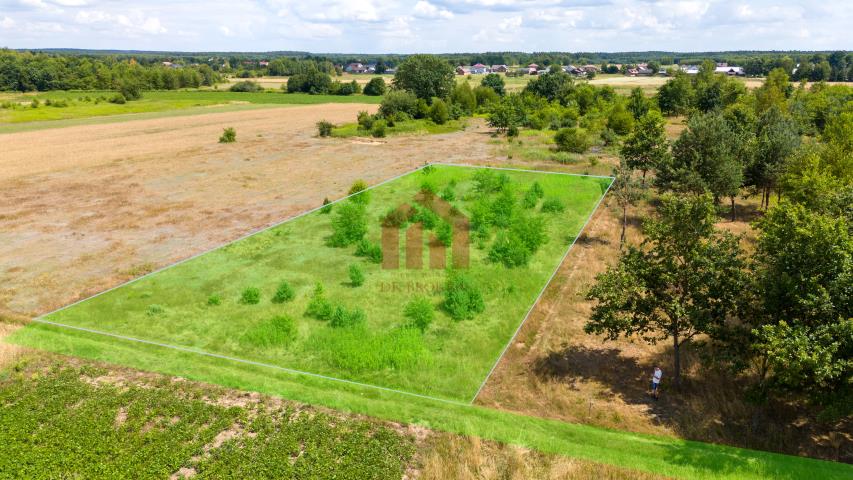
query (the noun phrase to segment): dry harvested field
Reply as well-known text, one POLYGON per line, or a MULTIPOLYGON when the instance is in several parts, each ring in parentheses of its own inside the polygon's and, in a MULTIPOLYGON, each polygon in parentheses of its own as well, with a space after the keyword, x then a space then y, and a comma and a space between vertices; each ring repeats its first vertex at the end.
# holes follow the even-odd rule
POLYGON ((206 250, 319 205, 324 197, 339 198, 360 177, 372 185, 430 161, 483 162, 489 156, 485 130, 479 122, 463 132, 425 137, 394 137, 382 140, 317 138, 315 123, 323 118, 335 122, 351 121, 359 110, 374 110, 376 105, 337 104, 264 109, 91 125, 0 135, 5 150, 0 163, 0 218, 5 226, 0 234, 0 316, 31 316, 41 314, 175 261, 206 250), (217 144, 218 136, 227 125, 237 128, 237 143, 217 144))

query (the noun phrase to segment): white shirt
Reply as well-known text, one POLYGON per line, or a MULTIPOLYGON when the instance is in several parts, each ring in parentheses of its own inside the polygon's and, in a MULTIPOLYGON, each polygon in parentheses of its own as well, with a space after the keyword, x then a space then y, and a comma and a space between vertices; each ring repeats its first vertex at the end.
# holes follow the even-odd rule
POLYGON ((657 367, 654 371, 652 382, 656 384, 660 383, 662 375, 662 370, 658 368, 657 367))

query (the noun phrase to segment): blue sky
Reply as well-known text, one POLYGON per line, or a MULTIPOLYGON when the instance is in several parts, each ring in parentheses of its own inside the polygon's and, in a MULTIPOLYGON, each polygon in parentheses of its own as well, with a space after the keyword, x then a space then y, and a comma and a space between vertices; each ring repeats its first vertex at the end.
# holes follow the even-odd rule
POLYGON ((474 0, 425 0, 407 1, 385 0, 203 0, 0 0, 0 47, 21 48, 71 47, 79 48, 203 51, 247 51, 298 50, 316 52, 410 53, 415 52, 538 51, 628 51, 651 50, 688 51, 739 50, 816 50, 853 49, 853 0, 474 0))

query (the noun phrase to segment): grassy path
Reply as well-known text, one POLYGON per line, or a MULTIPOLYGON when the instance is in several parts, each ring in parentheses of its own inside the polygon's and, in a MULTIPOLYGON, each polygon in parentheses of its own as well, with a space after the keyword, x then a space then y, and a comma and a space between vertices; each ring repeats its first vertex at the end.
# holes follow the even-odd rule
POLYGON ((520 415, 481 407, 446 403, 351 385, 345 385, 317 378, 294 375, 258 366, 238 364, 231 361, 120 340, 84 332, 64 330, 47 325, 35 324, 14 333, 10 342, 96 360, 104 361, 226 386, 280 396, 292 400, 395 421, 419 424, 430 428, 524 446, 551 453, 684 479, 716 478, 721 479, 797 479, 801 478, 844 479, 853 477, 853 467, 843 464, 696 442, 616 431, 520 415))

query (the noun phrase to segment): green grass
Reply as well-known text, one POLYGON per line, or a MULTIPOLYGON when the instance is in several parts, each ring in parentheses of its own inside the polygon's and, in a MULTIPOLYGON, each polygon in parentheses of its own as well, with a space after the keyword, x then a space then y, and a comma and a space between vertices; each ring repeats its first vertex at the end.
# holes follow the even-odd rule
POLYGON ((851 478, 853 467, 843 464, 683 440, 617 431, 526 416, 475 406, 455 404, 383 391, 216 358, 40 324, 34 324, 17 332, 12 338, 13 342, 65 354, 110 362, 240 389, 256 391, 306 403, 398 422, 417 424, 434 429, 524 446, 546 452, 677 478, 751 480, 770 478, 788 480, 811 478, 826 480, 851 478))
MULTIPOLYGON (((440 125, 433 122, 427 119, 418 119, 401 122, 396 122, 394 126, 386 128, 386 135, 390 136, 399 134, 420 135, 449 133, 465 129, 466 124, 465 120, 452 120, 440 125)), ((335 127, 332 132, 333 137, 345 138, 358 136, 363 137, 367 137, 371 136, 371 132, 359 128, 358 124, 353 122, 340 125, 335 127)))
MULTIPOLYGON (((567 207, 563 213, 548 214, 519 209, 520 215, 547 219, 547 240, 531 258, 528 266, 511 269, 487 259, 491 239, 470 247, 470 267, 465 272, 485 297, 485 311, 470 320, 454 320, 441 309, 446 272, 442 269, 390 270, 355 255, 355 246, 336 248, 327 245, 340 203, 327 215, 319 210, 47 316, 47 320, 226 355, 368 384, 460 401, 470 401, 608 185, 609 179, 513 171, 505 173, 515 188, 513 195, 518 201, 534 181, 542 185, 547 196, 559 199, 567 207), (406 304, 416 293, 424 294, 437 309, 436 318, 425 332, 405 327, 410 321, 402 314, 406 304), (284 315, 294 319, 295 334, 286 345, 263 340, 273 318, 284 315), (317 282, 324 286, 326 300, 341 313, 324 320, 306 314, 317 282), (282 281, 290 284, 296 297, 285 303, 272 301, 282 281), (357 263, 365 274, 364 285, 353 289, 348 268, 357 263), (220 305, 211 305, 208 299, 215 295, 221 298, 220 305)), ((370 190, 367 211, 367 239, 374 244, 380 243, 382 217, 397 206, 412 202, 423 182, 428 181, 439 191, 455 184, 455 206, 468 215, 482 195, 474 191, 473 175, 482 169, 436 165, 428 170, 417 171, 370 190)), ((423 242, 423 265, 429 265, 429 246, 423 242)))
POLYGON ((299 94, 288 94, 276 91, 254 92, 237 92, 206 90, 179 90, 175 91, 147 91, 143 93, 143 98, 123 104, 114 104, 106 101, 116 93, 109 91, 56 91, 33 94, 4 94, 0 100, 16 104, 15 108, 0 108, 0 125, 77 119, 104 116, 172 111, 219 105, 239 105, 243 104, 266 105, 299 105, 329 103, 357 103, 378 104, 382 98, 361 95, 345 96, 299 94), (47 99, 64 101, 69 104, 65 107, 48 106, 44 104, 47 99), (41 105, 35 109, 29 106, 33 99, 38 99, 41 105))
POLYGON ((166 478, 183 466, 195 468, 199 478, 305 478, 309 472, 324 472, 325 478, 354 478, 375 479, 400 478, 414 453, 413 440, 375 422, 358 419, 333 418, 325 414, 309 411, 296 412, 292 406, 266 409, 262 406, 227 407, 217 401, 224 389, 169 382, 115 386, 108 383, 95 384, 95 378, 110 372, 94 367, 61 367, 45 361, 0 373, 0 478, 166 478), (213 446, 215 437, 235 424, 241 425, 235 435, 217 447, 213 446))

